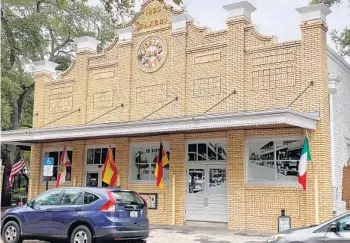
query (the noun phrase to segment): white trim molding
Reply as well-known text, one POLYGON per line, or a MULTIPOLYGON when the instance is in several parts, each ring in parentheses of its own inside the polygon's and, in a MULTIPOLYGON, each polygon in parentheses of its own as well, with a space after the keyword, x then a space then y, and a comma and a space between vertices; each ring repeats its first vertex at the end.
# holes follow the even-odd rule
POLYGON ((210 130, 224 130, 238 128, 247 128, 274 127, 277 125, 315 130, 319 117, 317 113, 305 113, 294 111, 291 109, 272 109, 274 110, 252 111, 220 114, 202 115, 191 117, 182 117, 153 120, 145 120, 120 123, 109 123, 86 125, 80 125, 60 127, 44 128, 38 128, 22 130, 4 131, 1 132, 2 143, 14 142, 31 143, 53 140, 66 140, 112 137, 159 134, 166 134, 180 132, 192 132, 210 130))
POLYGON ((330 94, 335 94, 337 91, 337 87, 340 82, 342 79, 342 77, 337 74, 329 74, 328 77, 328 89, 330 94))
POLYGON ((251 19, 251 15, 256 9, 250 2, 246 1, 236 1, 236 2, 226 5, 223 6, 223 7, 228 13, 228 19, 230 19, 238 17, 245 16, 250 19, 251 19))
POLYGON ((299 13, 301 16, 301 20, 304 21, 308 21, 316 19, 320 19, 326 22, 326 16, 331 13, 331 11, 325 4, 321 3, 322 4, 315 4, 302 7, 296 9, 299 13))

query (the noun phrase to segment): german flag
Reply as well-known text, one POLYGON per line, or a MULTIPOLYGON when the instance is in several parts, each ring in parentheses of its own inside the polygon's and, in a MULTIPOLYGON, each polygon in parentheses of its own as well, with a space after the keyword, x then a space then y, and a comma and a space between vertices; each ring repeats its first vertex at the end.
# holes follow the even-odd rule
POLYGON ((109 146, 104 165, 102 173, 102 181, 113 187, 116 183, 117 182, 118 172, 117 167, 114 161, 112 150, 110 146, 109 146))
POLYGON ((167 165, 168 164, 168 160, 167 155, 163 147, 163 145, 164 144, 160 143, 160 147, 159 152, 157 157, 155 173, 156 180, 156 184, 160 189, 164 189, 163 174, 163 167, 167 165))

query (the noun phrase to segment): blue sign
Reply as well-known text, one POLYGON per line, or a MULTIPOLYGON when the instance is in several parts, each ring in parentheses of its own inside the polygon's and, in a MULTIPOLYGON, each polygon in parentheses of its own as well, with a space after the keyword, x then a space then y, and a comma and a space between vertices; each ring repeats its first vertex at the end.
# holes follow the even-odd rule
POLYGON ((54 158, 52 157, 45 157, 44 160, 44 165, 53 165, 54 163, 54 158))
POLYGON ((53 157, 45 157, 43 161, 43 176, 49 177, 53 176, 54 159, 53 157))

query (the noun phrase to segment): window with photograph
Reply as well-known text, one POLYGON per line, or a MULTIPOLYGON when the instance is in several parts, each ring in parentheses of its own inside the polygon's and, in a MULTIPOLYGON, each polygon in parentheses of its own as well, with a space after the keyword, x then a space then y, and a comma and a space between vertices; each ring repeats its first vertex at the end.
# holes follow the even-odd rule
POLYGON ((303 140, 274 139, 276 140, 252 140, 248 142, 248 160, 247 162, 248 182, 296 182, 297 180, 299 162, 303 145, 303 140))
MULTIPOLYGON (((44 157, 50 157, 54 158, 53 175, 53 176, 49 178, 49 181, 56 181, 57 179, 57 175, 60 168, 60 160, 63 150, 63 149, 60 151, 50 151, 44 152, 44 157)), ((67 166, 66 169, 66 181, 71 181, 71 166, 67 166)), ((67 149, 67 151, 68 157, 71 163, 72 166, 73 162, 72 158, 73 158, 72 154, 72 150, 67 149)))
MULTIPOLYGON (((141 144, 137 145, 132 145, 130 149, 130 181, 155 181, 155 177, 154 174, 156 166, 156 163, 159 151, 159 144, 155 144, 151 145, 147 144, 141 144)), ((164 167, 163 173, 164 181, 168 180, 169 176, 169 164, 164 167)), ((163 146, 166 153, 170 162, 170 151, 168 143, 163 143, 163 146)))
MULTIPOLYGON (((103 165, 105 161, 108 149, 109 148, 92 148, 87 150, 87 164, 90 165, 103 165)), ((114 159, 116 158, 115 155, 115 148, 112 148, 112 151, 114 159)))
POLYGON ((226 144, 224 143, 202 142, 198 142, 200 143, 192 143, 188 144, 188 154, 187 158, 189 162, 196 162, 215 161, 225 161, 227 158, 226 148, 226 144))

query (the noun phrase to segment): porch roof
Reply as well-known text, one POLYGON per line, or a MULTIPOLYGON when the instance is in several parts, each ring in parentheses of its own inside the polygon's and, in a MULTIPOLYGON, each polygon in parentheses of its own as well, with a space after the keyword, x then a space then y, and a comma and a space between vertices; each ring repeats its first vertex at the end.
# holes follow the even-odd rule
POLYGON ((319 117, 317 112, 311 113, 304 113, 295 111, 291 109, 275 109, 271 110, 251 111, 219 114, 201 115, 190 117, 180 117, 152 120, 144 120, 120 123, 108 123, 85 125, 79 125, 59 127, 40 128, 6 131, 1 131, 1 143, 7 144, 30 145, 34 143, 49 141, 58 141, 84 139, 110 137, 133 136, 147 135, 166 134, 180 132, 193 132, 214 130, 266 128, 283 127, 296 127, 314 130, 319 117))

